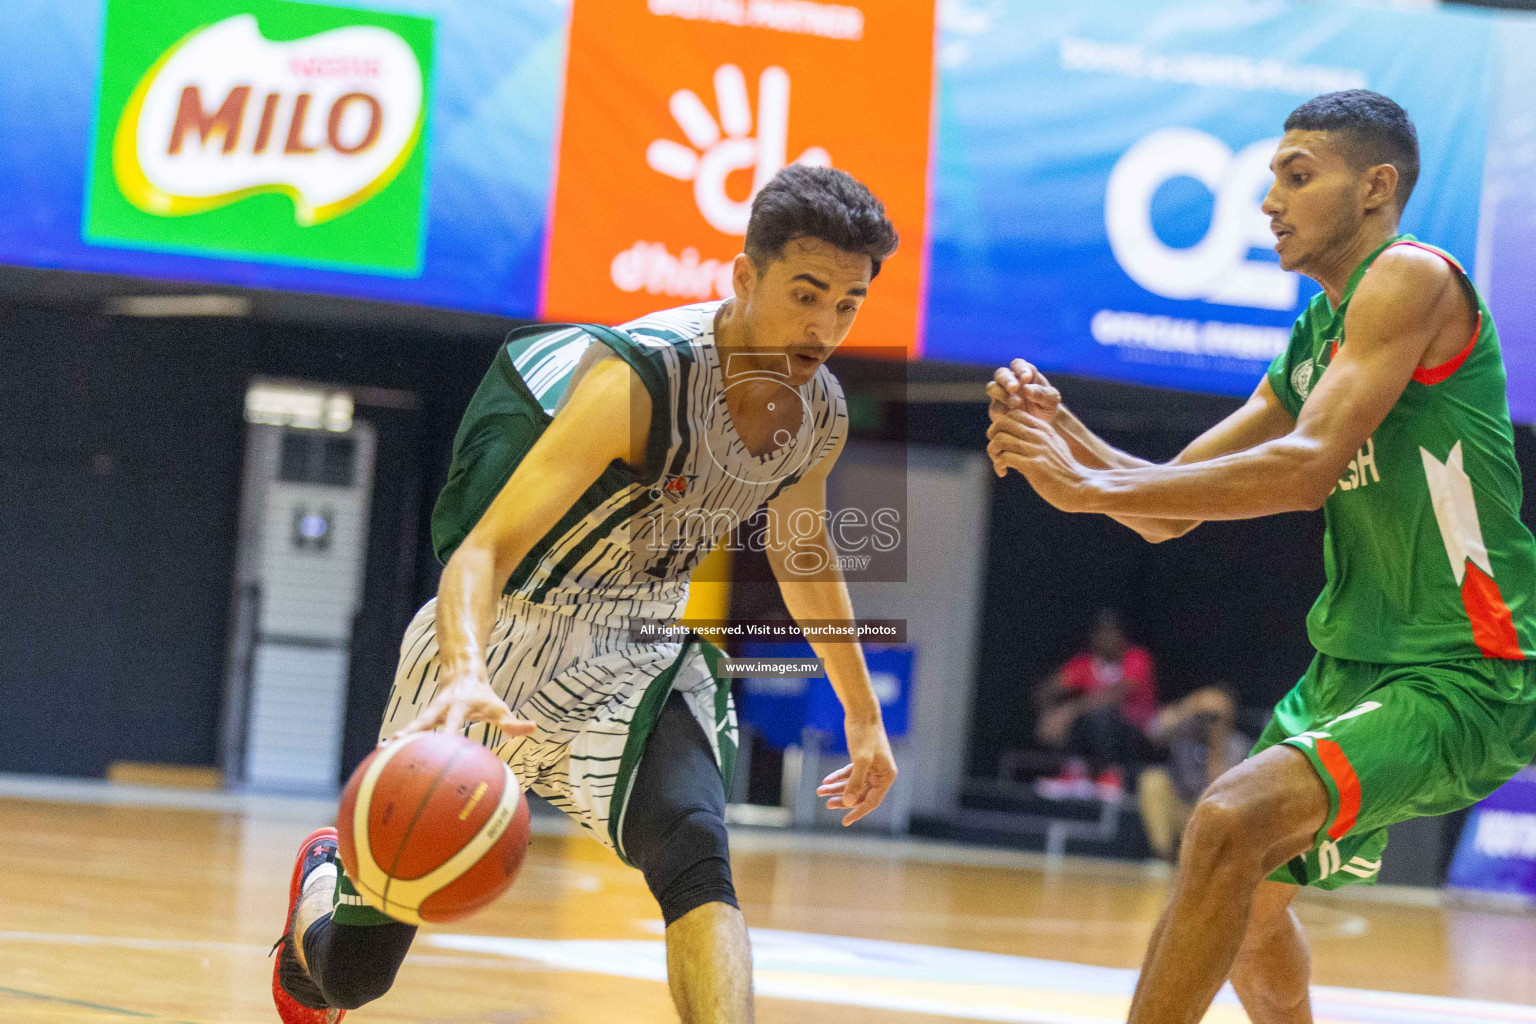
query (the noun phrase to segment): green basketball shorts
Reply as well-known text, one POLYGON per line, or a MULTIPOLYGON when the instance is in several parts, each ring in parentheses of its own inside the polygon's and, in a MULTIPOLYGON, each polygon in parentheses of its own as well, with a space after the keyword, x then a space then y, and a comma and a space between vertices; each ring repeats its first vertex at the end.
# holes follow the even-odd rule
POLYGON ((1469 806, 1497 789, 1536 756, 1536 665, 1522 661, 1474 659, 1421 664, 1380 664, 1341 660, 1318 653, 1300 681, 1280 703, 1252 753, 1284 742, 1307 756, 1327 790, 1331 808, 1312 849, 1277 868, 1271 880, 1330 889, 1377 881, 1389 825, 1412 818, 1440 815, 1469 806))

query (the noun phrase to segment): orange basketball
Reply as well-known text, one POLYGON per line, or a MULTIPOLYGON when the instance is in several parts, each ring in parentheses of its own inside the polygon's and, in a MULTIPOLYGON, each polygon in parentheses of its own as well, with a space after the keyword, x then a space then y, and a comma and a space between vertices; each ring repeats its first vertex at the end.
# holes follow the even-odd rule
POLYGON ((375 750, 356 768, 343 793, 338 813, 340 855, 348 877, 368 905, 406 923, 445 922, 461 918, 489 904, 513 882, 523 860, 529 837, 529 809, 521 787, 510 769, 486 748, 458 735, 426 733, 395 740, 375 750))

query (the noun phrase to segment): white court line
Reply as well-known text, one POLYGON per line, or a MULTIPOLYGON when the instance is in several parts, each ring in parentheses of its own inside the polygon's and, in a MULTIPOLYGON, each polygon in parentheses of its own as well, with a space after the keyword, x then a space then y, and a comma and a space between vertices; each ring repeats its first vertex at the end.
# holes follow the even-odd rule
MULTIPOLYGON (((755 991, 763 996, 1016 1024, 1113 1024, 1124 1020, 1137 971, 931 946, 752 928, 755 991)), ((1311 990, 1318 1024, 1536 1024, 1536 1007, 1487 1001, 1318 986, 1311 990)), ((541 940, 433 933, 425 938, 432 947, 496 954, 577 972, 665 981, 665 944, 654 940, 541 940)), ((1234 994, 1224 988, 1208 1021, 1245 1021, 1234 994)))
MULTIPOLYGON (((922 945, 753 928, 756 991, 762 996, 1017 1024, 1113 1024, 1120 1019, 1090 1012, 1110 999, 1129 999, 1136 971, 922 945), (1058 1003, 1080 1000, 1089 1012, 1041 1009, 1042 997, 1058 1003)), ((556 940, 430 933, 423 937, 427 946, 486 957, 412 953, 406 965, 512 972, 571 971, 665 982, 665 944, 654 940, 556 940)), ((1536 1024, 1536 1007, 1480 1000, 1316 986, 1311 990, 1318 1020, 1371 1024, 1536 1024)), ((216 953, 266 957, 270 947, 256 943, 0 930, 0 943, 106 947, 154 952, 216 953)), ((1217 1009, 1234 1004, 1230 990, 1224 990, 1217 1009)))

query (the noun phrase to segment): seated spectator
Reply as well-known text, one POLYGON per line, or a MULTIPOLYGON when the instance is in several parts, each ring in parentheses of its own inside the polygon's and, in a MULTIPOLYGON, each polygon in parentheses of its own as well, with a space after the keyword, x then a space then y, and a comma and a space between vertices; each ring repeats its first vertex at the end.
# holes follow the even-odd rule
MULTIPOLYGON (((1037 792, 1048 798, 1097 798, 1108 801, 1123 800, 1127 772, 1175 756, 1186 761, 1196 757, 1191 744, 1224 752, 1208 762, 1218 774, 1226 769, 1234 709, 1232 697, 1221 688, 1205 687, 1163 708, 1158 707, 1152 657, 1145 648, 1128 642, 1117 613, 1103 608, 1096 614, 1087 649, 1073 658, 1043 684, 1036 698, 1042 710, 1036 736, 1044 745, 1067 753, 1063 773, 1036 785, 1037 792)), ((1188 777, 1188 769, 1180 768, 1181 780, 1188 777)), ((1194 794, 1205 788, 1202 780, 1194 794)))
POLYGON ((1139 776, 1137 788, 1139 810, 1150 846, 1157 856, 1173 862, 1184 829, 1199 797, 1211 782, 1245 758, 1254 741, 1233 728, 1235 704, 1225 687, 1211 687, 1200 690, 1158 714, 1150 736, 1167 750, 1166 763, 1146 767, 1139 776))
POLYGON ((1100 798, 1114 801, 1123 797, 1126 767, 1151 761, 1155 754, 1146 732, 1158 714, 1152 659, 1146 648, 1129 643, 1116 612, 1106 608, 1096 614, 1087 649, 1074 657, 1042 684, 1036 698, 1041 713, 1036 737, 1046 746, 1063 750, 1069 755, 1063 773, 1036 786, 1041 795, 1053 798, 1100 798))

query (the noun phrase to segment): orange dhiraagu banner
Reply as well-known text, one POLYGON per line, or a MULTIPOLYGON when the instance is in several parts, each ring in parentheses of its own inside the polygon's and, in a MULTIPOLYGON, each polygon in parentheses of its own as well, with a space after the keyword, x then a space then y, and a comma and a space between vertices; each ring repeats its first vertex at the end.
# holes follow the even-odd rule
POLYGON ((838 166, 864 182, 882 199, 901 236, 900 250, 884 267, 846 344, 904 348, 917 355, 923 273, 934 36, 934 0, 855 0, 849 5, 804 0, 574 0, 542 312, 544 319, 622 322, 670 306, 730 296, 730 261, 742 249, 751 196, 787 162, 838 166))

